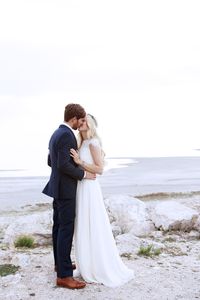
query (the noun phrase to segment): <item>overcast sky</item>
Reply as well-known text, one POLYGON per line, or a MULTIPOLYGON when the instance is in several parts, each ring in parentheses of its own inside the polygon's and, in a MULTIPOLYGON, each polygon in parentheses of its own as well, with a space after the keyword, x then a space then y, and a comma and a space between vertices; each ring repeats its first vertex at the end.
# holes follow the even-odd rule
POLYGON ((52 132, 63 120, 63 111, 66 104, 73 101, 82 104, 88 112, 96 116, 105 151, 108 156, 160 156, 199 155, 194 149, 200 148, 200 140, 199 136, 200 122, 198 104, 200 100, 200 46, 199 31, 200 25, 199 10, 200 6, 199 1, 170 0, 166 1, 103 0, 99 1, 91 0, 63 0, 32 0, 2 0, 0 6, 0 118, 1 146, 0 169, 25 168, 43 169, 45 165, 49 138, 52 132))

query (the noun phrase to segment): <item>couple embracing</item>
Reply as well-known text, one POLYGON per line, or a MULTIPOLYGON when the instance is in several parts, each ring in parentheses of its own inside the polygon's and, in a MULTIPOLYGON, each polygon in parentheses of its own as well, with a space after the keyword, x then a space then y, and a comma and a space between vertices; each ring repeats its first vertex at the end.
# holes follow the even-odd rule
POLYGON ((120 257, 115 242, 105 207, 101 190, 96 174, 102 174, 103 168, 103 152, 101 146, 101 142, 97 134, 97 123, 95 119, 92 115, 86 113, 83 107, 78 104, 69 104, 65 107, 64 118, 64 123, 52 134, 49 144, 48 164, 51 168, 51 174, 50 179, 43 191, 43 193, 53 198, 53 229, 52 229, 55 270, 57 273, 57 286, 73 289, 78 289, 86 287, 86 282, 91 283, 100 283, 110 287, 114 287, 119 286, 131 280, 134 276, 134 272, 126 267, 120 257), (71 260, 71 251, 74 234, 75 258, 77 264, 73 264, 71 260), (84 281, 79 281, 73 277, 73 272, 78 272, 84 281), (72 130, 79 130, 78 142, 72 130))

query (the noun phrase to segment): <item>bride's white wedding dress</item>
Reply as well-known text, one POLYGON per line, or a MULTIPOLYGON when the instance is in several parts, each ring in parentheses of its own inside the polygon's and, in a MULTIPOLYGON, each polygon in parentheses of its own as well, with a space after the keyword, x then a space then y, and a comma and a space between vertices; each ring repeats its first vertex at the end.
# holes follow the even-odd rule
MULTIPOLYGON (((107 212, 105 208, 102 194, 98 179, 92 180, 85 179, 78 182, 76 202, 76 216, 74 241, 75 247, 75 255, 77 267, 78 270, 85 281, 91 283, 101 283, 110 287, 115 287, 123 284, 134 277, 134 272, 126 267, 122 261, 119 255, 112 232, 107 212)), ((79 151, 80 158, 89 164, 93 164, 93 161, 88 144, 92 144, 97 147, 101 147, 97 138, 86 140, 84 140, 79 151)))

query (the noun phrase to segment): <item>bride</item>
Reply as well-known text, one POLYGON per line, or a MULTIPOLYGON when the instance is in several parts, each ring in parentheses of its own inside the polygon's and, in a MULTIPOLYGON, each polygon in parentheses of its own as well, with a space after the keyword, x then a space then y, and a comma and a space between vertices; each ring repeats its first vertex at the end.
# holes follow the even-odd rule
MULTIPOLYGON (((119 255, 112 232, 107 213, 104 204, 102 193, 98 179, 94 180, 89 180, 85 179, 78 182, 76 200, 76 210, 75 233, 74 241, 75 247, 75 254, 77 269, 85 281, 91 283, 100 283, 110 287, 115 287, 121 285, 130 280, 134 277, 134 272, 126 267, 122 261, 119 255)), ((76 163, 86 171, 98 174, 102 174, 103 170, 103 157, 104 155, 101 146, 101 142, 96 132, 97 123, 94 117, 88 114, 86 121, 79 129, 79 137, 80 141, 79 148, 79 152, 77 152, 73 149, 71 149, 71 155, 76 163)))

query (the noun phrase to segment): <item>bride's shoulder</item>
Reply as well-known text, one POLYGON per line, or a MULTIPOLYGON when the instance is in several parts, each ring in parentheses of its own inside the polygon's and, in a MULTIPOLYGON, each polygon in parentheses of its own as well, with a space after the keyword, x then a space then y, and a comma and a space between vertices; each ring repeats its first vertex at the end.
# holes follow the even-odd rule
POLYGON ((97 146, 100 147, 100 142, 98 138, 93 138, 89 139, 88 143, 89 141, 89 145, 97 146))

